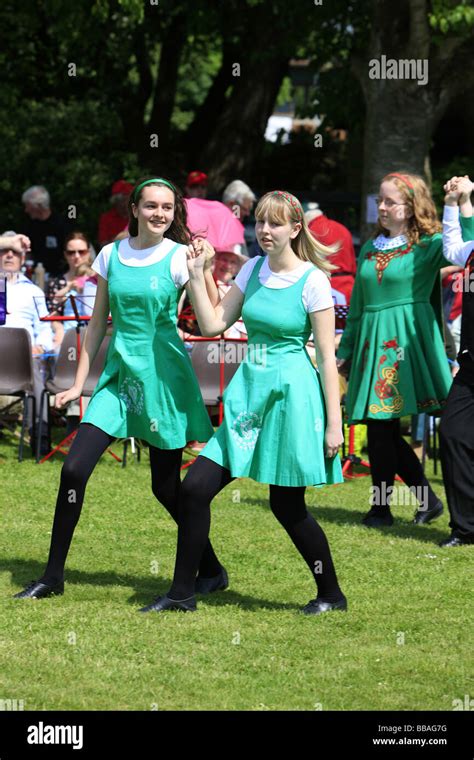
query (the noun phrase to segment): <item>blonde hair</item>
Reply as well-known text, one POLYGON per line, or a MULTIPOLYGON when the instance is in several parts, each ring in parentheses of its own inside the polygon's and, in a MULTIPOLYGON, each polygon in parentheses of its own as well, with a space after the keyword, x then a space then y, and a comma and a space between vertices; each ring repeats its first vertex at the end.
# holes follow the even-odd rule
POLYGON ((86 275, 87 277, 91 277, 96 276, 96 272, 95 271, 90 265, 91 264, 86 262, 80 264, 77 269, 77 275, 81 277, 86 275))
POLYGON ((339 250, 340 245, 325 246, 315 239, 309 230, 300 201, 296 197, 285 191, 272 191, 265 194, 259 201, 255 210, 255 220, 260 223, 267 216, 270 222, 279 224, 294 223, 301 223, 301 228, 296 237, 290 240, 291 247, 296 256, 303 261, 309 261, 328 275, 338 268, 329 262, 328 257, 339 250))
MULTIPOLYGON (((436 208, 429 189, 422 177, 404 172, 400 173, 403 179, 399 176, 388 174, 380 182, 390 181, 394 183, 402 195, 403 199, 411 215, 407 220, 407 230, 406 235, 411 245, 419 244, 421 237, 425 235, 431 236, 442 230, 442 226, 438 219, 436 208)), ((389 232, 378 220, 376 227, 374 237, 380 234, 387 236, 389 232)))

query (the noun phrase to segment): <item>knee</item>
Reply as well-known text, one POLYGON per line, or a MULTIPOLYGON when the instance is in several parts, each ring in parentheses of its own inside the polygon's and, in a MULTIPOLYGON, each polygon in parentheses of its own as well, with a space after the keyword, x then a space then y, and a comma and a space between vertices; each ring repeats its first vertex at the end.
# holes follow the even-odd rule
POLYGON ((152 479, 152 491, 155 497, 163 506, 168 507, 173 505, 175 500, 171 498, 170 494, 169 489, 165 488, 163 484, 152 479))
POLYGON ((270 507, 273 514, 282 526, 286 528, 290 528, 303 520, 307 517, 307 511, 305 503, 301 503, 301 499, 296 499, 280 498, 278 493, 270 493, 270 507))
POLYGON ((61 471, 61 485, 69 489, 83 490, 86 485, 88 477, 86 473, 83 472, 80 466, 67 458, 66 458, 61 471))
POLYGON ((208 489, 206 487, 206 483, 191 470, 182 482, 181 486, 180 501, 180 514, 182 509, 188 513, 193 512, 197 514, 203 509, 208 508, 212 499, 212 495, 208 493, 208 489))

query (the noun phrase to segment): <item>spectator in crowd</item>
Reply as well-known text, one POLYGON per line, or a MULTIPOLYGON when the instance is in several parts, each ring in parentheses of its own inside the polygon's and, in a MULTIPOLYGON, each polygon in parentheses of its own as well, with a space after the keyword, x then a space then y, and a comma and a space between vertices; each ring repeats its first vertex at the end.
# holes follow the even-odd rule
POLYGON ((112 184, 110 202, 112 208, 101 214, 99 220, 98 237, 100 248, 115 240, 117 235, 125 230, 128 224, 128 201, 133 185, 123 179, 120 179, 112 184))
POLYGON ((227 205, 236 217, 243 224, 245 218, 251 214, 253 205, 256 200, 256 196, 247 184, 240 180, 235 180, 226 186, 222 198, 222 202, 227 205))
MULTIPOLYGON (((216 251, 213 274, 221 301, 231 288, 235 278, 243 265, 249 260, 248 257, 231 251, 216 251)), ((227 329, 223 335, 227 338, 241 338, 247 336, 247 331, 243 321, 241 318, 227 329)))
MULTIPOLYGON (((48 314, 44 293, 26 277, 21 272, 21 268, 24 262, 25 253, 15 250, 7 244, 8 239, 17 237, 15 232, 9 230, 0 239, 0 269, 6 276, 7 299, 7 311, 5 327, 25 328, 30 335, 32 347, 34 376, 34 392, 37 410, 39 410, 40 398, 44 387, 43 372, 44 367, 42 359, 45 353, 50 352, 53 347, 53 334, 49 323, 39 321, 48 314)), ((46 407, 43 413, 44 428, 45 432, 41 442, 41 454, 46 454, 49 450, 48 419, 46 407)), ((32 446, 32 452, 34 455, 36 444, 33 434, 33 422, 31 408, 28 412, 28 424, 32 446)), ((17 239, 14 245, 18 245, 17 239)))
POLYGON ((203 172, 199 171, 191 171, 187 177, 185 187, 185 198, 198 198, 205 199, 207 195, 208 179, 207 175, 203 172))
POLYGON ((63 252, 65 238, 71 228, 69 222, 56 212, 51 209, 49 192, 44 186, 36 185, 27 189, 22 196, 22 200, 28 219, 24 226, 24 233, 31 239, 31 254, 34 264, 41 262, 49 275, 55 276, 63 272, 63 252))
POLYGON ((20 234, 13 234, 12 232, 8 232, 0 236, 0 249, 8 248, 19 254, 26 254, 31 248, 31 241, 27 236, 20 234))
POLYGON ((317 204, 313 203, 311 208, 305 215, 310 231, 317 240, 327 246, 339 243, 339 250, 330 256, 330 262, 338 268, 331 273, 333 288, 343 293, 346 299, 347 304, 349 304, 354 283, 357 266, 352 236, 349 230, 343 225, 338 222, 327 217, 321 210, 317 204))
MULTIPOLYGON (((223 193, 222 201, 232 212, 242 226, 242 233, 245 233, 244 220, 251 214, 253 205, 256 200, 256 196, 248 185, 240 180, 235 180, 226 186, 223 193)), ((248 256, 248 250, 245 241, 240 250, 240 254, 248 256)), ((264 254, 261 250, 253 252, 252 256, 264 254)))
MULTIPOLYGON (((63 274, 49 280, 46 297, 48 309, 52 313, 62 317, 74 316, 75 312, 69 296, 77 296, 75 303, 77 310, 80 315, 92 313, 84 308, 85 304, 83 294, 84 288, 87 278, 94 274, 93 270, 89 269, 91 261, 90 244, 85 234, 79 231, 74 231, 68 235, 65 242, 64 257, 68 265, 67 271, 63 274)), ((57 323, 59 333, 62 334, 59 343, 63 340, 64 332, 76 326, 76 320, 66 320, 57 323)))

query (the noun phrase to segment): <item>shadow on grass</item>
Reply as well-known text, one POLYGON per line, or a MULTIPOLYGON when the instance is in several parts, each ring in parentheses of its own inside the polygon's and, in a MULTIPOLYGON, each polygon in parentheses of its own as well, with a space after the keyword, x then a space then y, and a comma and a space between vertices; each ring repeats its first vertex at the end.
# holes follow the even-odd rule
MULTIPOLYGON (((397 515, 397 507, 393 507, 394 521, 394 526, 378 529, 365 527, 362 523, 362 519, 367 511, 356 511, 336 506, 318 506, 308 505, 308 510, 317 521, 321 519, 341 525, 357 526, 366 529, 368 540, 373 533, 383 533, 390 537, 396 536, 405 539, 411 539, 431 544, 436 544, 447 537, 451 531, 437 529, 434 523, 426 525, 416 525, 404 518, 397 515)), ((243 502, 247 505, 270 509, 268 500, 249 497, 243 502)))
MULTIPOLYGON (((150 603, 155 597, 164 595, 169 589, 172 579, 166 579, 157 575, 152 579, 148 576, 129 575, 110 572, 93 573, 66 569, 65 582, 65 592, 75 584, 104 587, 111 586, 121 586, 132 587, 135 591, 127 601, 127 604, 139 607, 150 603)), ((251 612, 265 609, 293 611, 299 609, 299 605, 278 602, 240 594, 230 590, 223 592, 215 592, 205 596, 197 595, 197 600, 216 607, 232 604, 251 612)), ((10 572, 13 583, 19 590, 23 588, 33 579, 38 579, 44 573, 45 564, 37 561, 15 558, 8 560, 0 559, 0 572, 10 572)), ((23 600, 16 600, 19 604, 23 600)))

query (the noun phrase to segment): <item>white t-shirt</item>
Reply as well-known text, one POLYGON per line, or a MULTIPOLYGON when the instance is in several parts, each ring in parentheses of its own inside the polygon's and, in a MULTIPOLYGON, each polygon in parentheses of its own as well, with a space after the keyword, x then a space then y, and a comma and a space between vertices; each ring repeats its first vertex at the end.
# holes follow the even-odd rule
MULTIPOLYGON (((161 243, 155 246, 139 250, 130 247, 129 238, 119 241, 118 255, 120 262, 131 267, 142 267, 157 263, 168 255, 176 243, 168 238, 164 237, 161 243)), ((187 264, 186 246, 180 244, 171 258, 170 269, 172 278, 177 289, 181 289, 189 280, 187 264)), ((103 247, 92 264, 92 269, 106 280, 109 263, 114 243, 109 243, 103 247)))
MULTIPOLYGON (((334 304, 332 296, 330 281, 326 274, 321 270, 317 268, 310 262, 305 262, 290 272, 284 273, 273 273, 269 266, 267 257, 265 257, 259 273, 259 280, 261 284, 272 289, 280 289, 288 287, 294 284, 310 269, 314 269, 308 277, 304 285, 302 293, 302 300, 306 313, 332 308, 334 304)), ((262 257, 256 256, 245 263, 237 275, 234 281, 242 292, 245 293, 247 285, 254 268, 262 257)))

